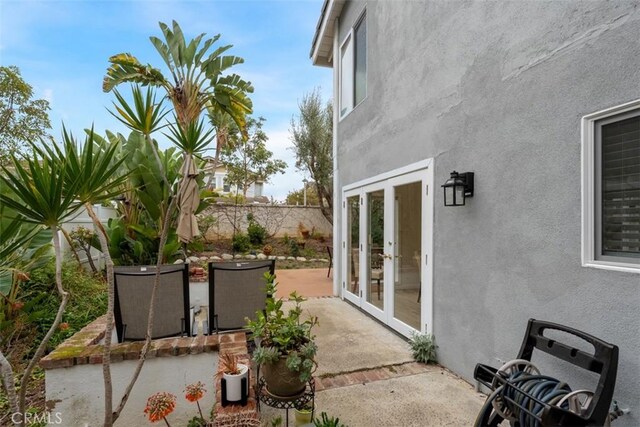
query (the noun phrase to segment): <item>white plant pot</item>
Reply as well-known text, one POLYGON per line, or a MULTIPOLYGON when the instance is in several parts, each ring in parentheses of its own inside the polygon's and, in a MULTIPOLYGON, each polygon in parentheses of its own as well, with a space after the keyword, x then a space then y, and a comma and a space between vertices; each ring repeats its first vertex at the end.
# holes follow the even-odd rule
POLYGON ((227 401, 232 402, 237 402, 242 400, 242 384, 241 380, 244 378, 246 379, 247 389, 249 385, 248 382, 248 367, 243 364, 237 364, 240 370, 240 374, 234 375, 223 373, 223 377, 226 383, 226 397, 227 401))

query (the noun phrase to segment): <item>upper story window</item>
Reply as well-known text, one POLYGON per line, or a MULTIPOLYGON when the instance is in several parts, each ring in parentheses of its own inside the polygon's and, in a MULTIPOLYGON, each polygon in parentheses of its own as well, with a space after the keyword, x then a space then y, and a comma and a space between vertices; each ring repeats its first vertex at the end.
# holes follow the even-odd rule
POLYGON ((340 106, 340 117, 344 117, 347 114, 366 97, 367 85, 367 43, 366 14, 363 13, 345 39, 340 48, 340 79, 339 84, 340 106))
POLYGON ((583 214, 583 263, 590 266, 640 272, 640 99, 639 101, 588 116, 583 119, 583 170, 585 204, 583 214))
POLYGON ((366 26, 366 15, 363 15, 354 29, 355 40, 354 63, 355 67, 354 68, 354 91, 355 105, 358 105, 366 96, 367 86, 366 71, 367 73, 366 50, 367 47, 366 38, 367 31, 366 26))

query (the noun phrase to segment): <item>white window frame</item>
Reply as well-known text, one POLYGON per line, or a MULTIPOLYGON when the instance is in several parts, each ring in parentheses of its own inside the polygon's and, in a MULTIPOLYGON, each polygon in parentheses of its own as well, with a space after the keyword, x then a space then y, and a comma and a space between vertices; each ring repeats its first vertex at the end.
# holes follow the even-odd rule
POLYGON ((353 42, 354 38, 354 32, 352 28, 341 44, 338 55, 340 62, 339 85, 340 104, 339 115, 341 119, 345 117, 354 109, 354 80, 353 76, 355 67, 354 62, 354 46, 353 42), (345 84, 344 79, 346 78, 351 80, 345 84), (343 51, 345 51, 345 58, 343 58, 343 51), (345 87, 350 90, 345 92, 345 87))
MULTIPOLYGON (((369 88, 366 84, 366 93, 362 100, 357 105, 355 102, 355 28, 363 22, 366 18, 366 6, 361 12, 339 46, 337 56, 339 65, 338 80, 338 87, 339 105, 338 116, 340 121, 344 118, 367 98, 369 88), (343 91, 344 85, 343 78, 349 77, 350 82, 347 101, 345 106, 345 99, 343 99, 343 91), (343 61, 342 52, 345 47, 350 50, 348 53, 348 61, 343 61), (347 71, 346 75, 342 72, 347 71), (344 62, 346 62, 346 70, 344 62), (345 108, 343 113, 343 105, 345 108)), ((365 79, 367 78, 369 67, 369 54, 368 47, 369 29, 367 26, 365 45, 367 50, 366 57, 366 68, 365 79)))
POLYGON ((582 266, 602 269, 635 273, 640 273, 640 264, 624 262, 622 257, 607 257, 607 259, 598 259, 596 252, 596 207, 597 198, 595 193, 596 187, 596 173, 598 169, 595 164, 596 134, 596 122, 608 118, 640 109, 640 99, 583 116, 581 133, 582 147, 581 165, 582 169, 582 186, 581 190, 582 202, 582 266))

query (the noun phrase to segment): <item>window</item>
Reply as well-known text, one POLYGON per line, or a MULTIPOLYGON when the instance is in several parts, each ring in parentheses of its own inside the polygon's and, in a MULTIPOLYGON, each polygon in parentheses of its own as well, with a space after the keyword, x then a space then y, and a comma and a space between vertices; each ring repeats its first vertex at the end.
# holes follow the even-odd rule
POLYGON ((340 47, 340 79, 339 84, 340 106, 340 117, 344 117, 347 114, 366 97, 367 87, 367 66, 366 15, 363 14, 340 47))
POLYGON ((351 36, 349 36, 341 48, 340 93, 340 117, 346 115, 353 107, 353 50, 351 36))
POLYGON ((355 82, 354 87, 354 91, 355 105, 359 104, 366 96, 366 69, 367 71, 366 62, 366 15, 360 19, 354 30, 355 36, 355 50, 354 54, 355 58, 354 62, 355 66, 354 78, 355 82))
POLYGON ((583 215, 583 264, 605 268, 614 267, 627 271, 640 271, 640 100, 626 105, 588 116, 583 119, 583 184, 585 197, 583 215))

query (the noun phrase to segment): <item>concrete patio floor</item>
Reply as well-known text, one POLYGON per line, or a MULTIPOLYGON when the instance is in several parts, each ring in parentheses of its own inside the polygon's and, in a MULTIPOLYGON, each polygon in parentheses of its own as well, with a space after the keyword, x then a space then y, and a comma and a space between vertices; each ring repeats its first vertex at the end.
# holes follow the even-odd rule
MULTIPOLYGON (((305 314, 318 316, 320 324, 315 331, 318 347, 316 379, 316 416, 324 411, 349 427, 370 426, 472 426, 486 396, 474 391, 472 386, 439 366, 425 365, 413 362, 407 341, 369 317, 348 303, 336 298, 312 298, 303 304, 305 314)), ((262 404, 262 418, 265 422, 278 415, 284 416, 284 411, 271 409, 262 404)), ((293 411, 289 411, 290 425, 294 425, 293 411)))
POLYGON ((333 269, 329 278, 327 275, 328 268, 300 269, 278 269, 276 263, 276 277, 278 284, 277 296, 285 298, 294 290, 304 297, 312 297, 333 296, 332 286, 333 269))

